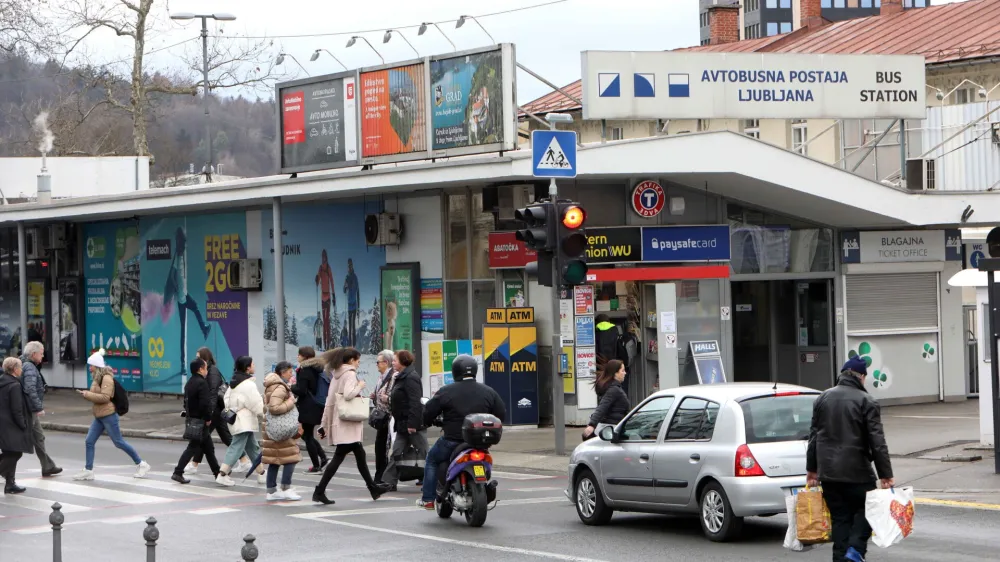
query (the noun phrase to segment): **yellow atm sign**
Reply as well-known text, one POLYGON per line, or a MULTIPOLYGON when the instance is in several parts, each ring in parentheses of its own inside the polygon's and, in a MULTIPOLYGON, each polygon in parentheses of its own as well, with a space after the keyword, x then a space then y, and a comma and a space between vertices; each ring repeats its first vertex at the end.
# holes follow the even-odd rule
POLYGON ((522 307, 518 308, 491 308, 487 309, 487 324, 530 324, 534 323, 534 309, 531 307, 522 307))

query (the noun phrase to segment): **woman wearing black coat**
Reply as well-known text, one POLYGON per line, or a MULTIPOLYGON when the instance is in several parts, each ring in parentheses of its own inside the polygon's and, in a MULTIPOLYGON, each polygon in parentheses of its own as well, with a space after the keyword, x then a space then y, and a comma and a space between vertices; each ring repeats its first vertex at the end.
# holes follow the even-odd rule
MULTIPOLYGON (((232 436, 227 423, 222 418, 221 413, 225 408, 222 398, 224 391, 220 394, 219 389, 228 384, 218 368, 212 352, 208 347, 202 347, 197 352, 197 356, 208 365, 208 373, 206 380, 211 391, 217 397, 212 414, 209 434, 214 430, 227 448, 232 443, 232 436)), ((184 474, 197 474, 199 464, 203 461, 203 452, 196 452, 184 470, 184 474)), ((249 458, 243 457, 234 469, 242 468, 244 471, 249 469, 251 465, 249 458)))
POLYGON ((593 413, 583 435, 585 440, 593 436, 597 430, 605 425, 617 425, 631 409, 629 400, 622 387, 622 383, 626 375, 626 370, 623 362, 619 360, 609 360, 593 384, 599 399, 598 405, 593 413))
POLYGON ((298 399, 296 404, 299 414, 299 421, 302 426, 302 437, 313 465, 306 472, 315 473, 321 472, 328 462, 326 453, 315 436, 315 430, 321 423, 327 395, 317 396, 320 378, 324 378, 328 390, 331 375, 324 370, 325 365, 323 359, 315 357, 315 350, 307 345, 299 348, 298 353, 299 369, 296 375, 296 383, 291 387, 292 392, 298 399))
POLYGON ((0 475, 5 479, 4 494, 16 494, 24 492, 25 488, 18 486, 15 481, 15 472, 17 463, 23 454, 33 454, 32 426, 31 415, 20 381, 22 362, 14 357, 8 357, 3 362, 0 377, 0 475))

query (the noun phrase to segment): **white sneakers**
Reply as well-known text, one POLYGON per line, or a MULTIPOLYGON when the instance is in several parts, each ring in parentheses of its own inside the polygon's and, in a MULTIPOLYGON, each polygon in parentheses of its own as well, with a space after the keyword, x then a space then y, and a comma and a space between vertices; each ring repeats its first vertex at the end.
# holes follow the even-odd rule
POLYGON ((302 498, 292 490, 288 490, 278 490, 272 493, 266 494, 266 501, 298 501, 302 498))
POLYGON ((192 475, 197 474, 199 466, 191 462, 190 461, 184 469, 184 474, 192 475))
POLYGON ((92 481, 96 478, 93 470, 84 469, 79 473, 73 477, 73 480, 78 481, 92 481))
POLYGON ((244 461, 240 460, 233 466, 232 473, 239 473, 243 472, 244 473, 250 470, 251 466, 252 466, 249 460, 244 461))
POLYGON ((232 487, 236 485, 235 481, 228 475, 220 473, 216 478, 216 483, 221 486, 228 487, 232 487))
POLYGON ((134 474, 134 478, 145 478, 145 477, 151 469, 151 466, 145 461, 141 461, 137 466, 136 474, 134 474))

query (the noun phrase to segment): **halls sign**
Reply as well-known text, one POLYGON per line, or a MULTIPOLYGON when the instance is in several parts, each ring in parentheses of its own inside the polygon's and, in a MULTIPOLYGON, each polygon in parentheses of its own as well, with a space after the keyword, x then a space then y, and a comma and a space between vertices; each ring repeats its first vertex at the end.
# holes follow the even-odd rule
POLYGON ((892 118, 925 119, 925 59, 918 55, 836 55, 802 54, 704 53, 685 51, 624 52, 614 51, 584 51, 582 55, 583 69, 583 119, 697 119, 892 118))

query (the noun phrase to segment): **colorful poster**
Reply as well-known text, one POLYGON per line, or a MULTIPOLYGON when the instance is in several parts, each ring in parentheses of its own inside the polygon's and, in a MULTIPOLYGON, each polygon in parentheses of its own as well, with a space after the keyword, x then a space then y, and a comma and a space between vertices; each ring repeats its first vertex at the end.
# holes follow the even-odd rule
POLYGON ((142 342, 140 275, 142 251, 137 221, 121 221, 84 224, 84 247, 85 321, 86 333, 83 355, 87 355, 101 348, 105 349, 105 362, 114 370, 119 381, 127 391, 150 390, 143 385, 142 368, 142 342))
POLYGON ((527 307, 526 291, 523 279, 505 279, 503 282, 503 306, 510 308, 527 307))
POLYGON ((146 392, 181 393, 189 375, 189 363, 202 345, 211 349, 220 371, 227 376, 232 373, 236 357, 249 354, 247 327, 247 292, 231 290, 228 286, 228 266, 234 260, 246 257, 246 214, 241 213, 154 218, 141 222, 143 373, 143 387, 146 392))
POLYGON ((594 287, 590 285, 582 285, 574 287, 575 311, 575 315, 583 315, 594 314, 594 287))
MULTIPOLYGON (((397 351, 407 349, 415 352, 414 323, 416 311, 413 306, 420 303, 414 303, 415 282, 413 264, 389 264, 381 269, 381 293, 383 312, 383 339, 388 348, 397 351)), ((450 369, 450 363, 446 363, 446 369, 450 369)))
POLYGON ((421 325, 421 332, 428 334, 443 334, 444 330, 443 305, 443 282, 441 278, 421 279, 420 309, 421 325))
POLYGON ((433 149, 442 149, 499 143, 503 141, 504 127, 502 60, 501 50, 431 61, 433 149))
MULTIPOLYGON (((262 211, 262 272, 264 281, 263 304, 264 358, 268 366, 277 361, 277 337, 279 328, 284 332, 286 359, 295 360, 298 346, 311 346, 318 352, 341 346, 353 346, 363 354, 359 375, 373 388, 378 376, 375 357, 384 347, 380 330, 379 269, 385 262, 385 248, 366 245, 364 234, 365 205, 359 203, 342 203, 334 205, 287 205, 282 208, 283 230, 282 244, 285 294, 284 324, 278 327, 274 287, 274 241, 272 235, 273 216, 270 209, 262 211)), ((379 212, 369 205, 367 212, 379 212)))
POLYGON ((278 85, 278 97, 281 101, 280 117, 282 133, 281 172, 328 168, 357 161, 357 124, 355 79, 353 75, 329 77, 318 81, 314 78, 278 85))
POLYGON ((427 151, 426 116, 426 98, 427 94, 424 63, 419 63, 400 67, 363 73, 360 75, 361 95, 362 156, 366 158, 427 151))
POLYGON ((18 349, 20 337, 20 323, 19 294, 15 291, 0 293, 0 358, 4 358, 18 354, 18 349))

